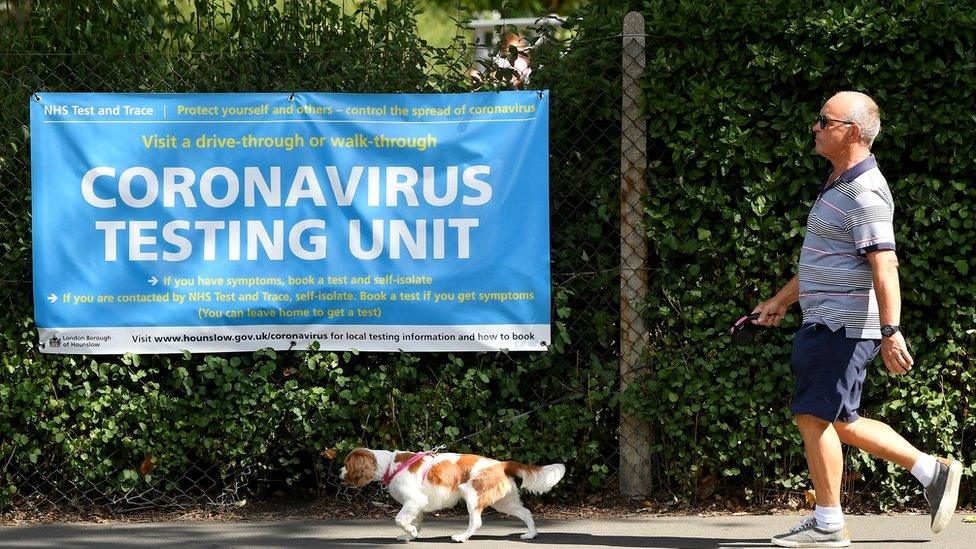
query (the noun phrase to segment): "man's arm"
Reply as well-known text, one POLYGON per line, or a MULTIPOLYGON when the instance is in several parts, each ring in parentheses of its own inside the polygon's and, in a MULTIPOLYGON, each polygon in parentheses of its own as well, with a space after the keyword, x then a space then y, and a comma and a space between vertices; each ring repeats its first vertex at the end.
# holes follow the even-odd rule
MULTIPOLYGON (((894 250, 881 250, 867 253, 867 258, 871 266, 881 325, 900 325, 900 309, 901 305, 897 255, 894 250)), ((899 332, 892 336, 882 338, 881 352, 886 366, 892 374, 904 374, 910 370, 914 362, 908 350, 903 335, 899 332)))
POLYGON ((788 282, 771 298, 759 304, 753 311, 755 313, 760 313, 760 317, 753 323, 766 326, 778 326, 782 321, 786 311, 789 306, 798 301, 799 295, 799 284, 798 275, 796 275, 788 282))

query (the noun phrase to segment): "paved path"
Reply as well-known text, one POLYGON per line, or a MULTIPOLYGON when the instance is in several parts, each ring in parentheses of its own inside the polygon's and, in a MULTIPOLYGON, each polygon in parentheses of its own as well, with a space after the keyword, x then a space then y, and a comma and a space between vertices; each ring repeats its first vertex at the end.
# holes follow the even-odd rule
MULTIPOLYGON (((449 536, 464 529, 465 521, 457 519, 440 519, 436 517, 425 522, 421 540, 406 544, 394 541, 398 531, 391 520, 372 521, 193 522, 71 524, 0 527, 0 548, 144 548, 173 547, 208 548, 308 547, 323 548, 362 548, 400 545, 412 549, 456 546, 449 536)), ((536 540, 525 542, 518 539, 523 530, 521 524, 498 516, 486 517, 485 524, 463 548, 550 547, 556 548, 637 547, 705 549, 769 547, 769 537, 794 525, 798 516, 645 517, 608 520, 539 520, 540 535, 536 540)), ((856 548, 902 549, 907 548, 976 548, 976 524, 962 523, 958 514, 945 531, 935 536, 929 532, 929 517, 906 515, 848 517, 856 548)))

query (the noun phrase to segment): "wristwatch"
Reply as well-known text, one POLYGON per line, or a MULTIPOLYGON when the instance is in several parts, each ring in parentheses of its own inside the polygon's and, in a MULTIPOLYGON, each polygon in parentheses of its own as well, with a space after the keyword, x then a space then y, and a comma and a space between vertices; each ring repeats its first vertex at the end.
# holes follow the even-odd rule
POLYGON ((883 337, 891 337, 896 333, 900 332, 900 326, 886 324, 881 327, 881 333, 883 337))

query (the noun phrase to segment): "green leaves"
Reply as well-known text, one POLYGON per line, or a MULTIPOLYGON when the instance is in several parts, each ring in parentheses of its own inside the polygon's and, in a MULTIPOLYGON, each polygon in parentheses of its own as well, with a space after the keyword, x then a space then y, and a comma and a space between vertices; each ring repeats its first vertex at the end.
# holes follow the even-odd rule
MULTIPOLYGON (((648 193, 641 204, 625 205, 641 212, 650 242, 649 293, 643 307, 650 342, 639 378, 619 395, 620 205, 620 9, 593 2, 566 22, 580 40, 566 45, 555 37, 533 50, 532 86, 552 90, 550 145, 554 337, 548 353, 381 355, 309 350, 231 354, 77 358, 37 354, 28 290, 9 292, 12 306, 4 309, 0 383, 0 434, 1 508, 18 492, 13 473, 56 465, 70 481, 107 482, 113 491, 143 484, 176 491, 185 470, 250 463, 294 486, 310 486, 322 447, 343 452, 360 445, 420 449, 468 437, 450 448, 533 462, 575 462, 562 489, 604 488, 614 475, 620 409, 654 424, 653 467, 662 487, 693 501, 707 479, 721 478, 721 489, 761 503, 772 486, 795 491, 809 486, 800 442, 790 416, 790 329, 769 330, 752 349, 733 348, 726 327, 793 275, 807 212, 827 164, 812 151, 811 116, 833 91, 855 88, 876 96, 882 108, 884 129, 874 149, 895 196, 904 321, 917 365, 910 378, 886 377, 875 363, 863 402, 871 415, 887 421, 920 447, 973 462, 969 433, 974 431, 976 324, 974 159, 969 149, 976 127, 972 109, 976 15, 959 2, 861 3, 854 7, 810 10, 808 2, 668 2, 646 1, 647 71, 641 82, 649 152, 648 193), (151 476, 136 469, 149 454, 154 464, 151 476)), ((298 0, 284 3, 264 2, 132 2, 117 10, 93 10, 80 3, 37 3, 27 32, 2 35, 12 51, 81 53, 75 56, 6 56, 0 147, 0 177, 12 215, 3 249, 6 280, 29 281, 30 240, 28 139, 23 102, 33 90, 196 92, 321 90, 355 92, 450 92, 511 87, 505 78, 471 82, 467 52, 430 48, 419 40, 410 3, 359 2, 352 14, 333 3, 298 0)), ((882 506, 903 502, 914 481, 859 453, 849 461, 882 506)), ((784 324, 795 328, 800 316, 794 308, 784 324)))
MULTIPOLYGON (((656 426, 658 439, 654 449, 668 488, 693 501, 700 481, 711 474, 721 476, 730 490, 742 487, 758 494, 777 484, 791 490, 809 486, 802 451, 789 412, 791 330, 800 323, 795 305, 781 329, 764 332, 759 343, 747 349, 734 348, 725 332, 732 321, 771 295, 794 274, 807 214, 828 163, 813 152, 812 115, 833 92, 854 88, 874 96, 881 108, 883 130, 873 149, 893 193, 902 294, 902 324, 913 328, 908 342, 917 361, 910 377, 885 376, 879 360, 871 367, 864 402, 868 414, 888 422, 919 447, 972 460, 972 445, 959 447, 976 425, 973 407, 976 338, 963 332, 975 325, 976 187, 971 179, 976 167, 969 145, 976 130, 971 104, 976 91, 972 46, 976 33, 976 13, 951 2, 862 2, 849 8, 833 1, 817 11, 797 0, 718 3, 656 1, 647 3, 648 66, 642 83, 652 158, 645 221, 651 247, 647 312, 652 360, 647 378, 633 384, 622 398, 624 405, 656 426), (703 471, 691 476, 683 471, 686 463, 701 463, 703 471), (692 240, 712 246, 699 248, 688 244, 692 240)), ((912 480, 868 459, 850 465, 865 476, 858 486, 873 489, 879 506, 901 504, 914 489, 912 480)))

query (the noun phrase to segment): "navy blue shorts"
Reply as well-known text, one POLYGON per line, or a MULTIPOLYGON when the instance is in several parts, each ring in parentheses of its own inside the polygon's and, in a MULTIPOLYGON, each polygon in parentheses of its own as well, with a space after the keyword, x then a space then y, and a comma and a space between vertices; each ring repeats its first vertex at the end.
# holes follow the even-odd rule
POLYGON ((849 339, 844 328, 833 332, 826 325, 806 323, 795 334, 791 361, 795 384, 791 408, 792 414, 808 414, 830 422, 837 421, 847 423, 852 422, 859 418, 858 411, 867 368, 880 350, 880 341, 868 339, 849 339))

